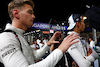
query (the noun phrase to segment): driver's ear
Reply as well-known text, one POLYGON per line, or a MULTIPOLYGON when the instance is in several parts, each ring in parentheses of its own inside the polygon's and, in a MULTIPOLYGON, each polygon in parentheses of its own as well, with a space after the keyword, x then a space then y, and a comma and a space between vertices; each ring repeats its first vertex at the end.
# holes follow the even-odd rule
POLYGON ((76 26, 79 27, 80 25, 79 21, 78 23, 77 21, 76 26))
POLYGON ((16 9, 14 9, 13 12, 13 16, 17 19, 19 19, 19 11, 16 9))
POLYGON ((77 22, 76 25, 79 26, 79 22, 77 22))

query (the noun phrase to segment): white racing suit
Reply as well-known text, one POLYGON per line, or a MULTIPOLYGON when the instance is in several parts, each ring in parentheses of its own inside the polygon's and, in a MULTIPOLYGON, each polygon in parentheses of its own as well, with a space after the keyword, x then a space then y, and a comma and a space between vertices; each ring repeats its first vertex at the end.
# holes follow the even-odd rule
MULTIPOLYGON (((79 67, 90 67, 92 61, 93 62, 94 62, 96 58, 97 59, 99 57, 98 54, 93 50, 95 49, 93 49, 88 45, 86 44, 88 43, 85 43, 83 44, 80 38, 75 40, 79 40, 79 42, 74 44, 69 48, 67 52, 68 52, 73 59, 77 64, 79 67), (92 49, 92 53, 88 56, 87 55, 87 51, 90 47, 92 49), (86 49, 87 49, 87 50, 86 51, 86 49)), ((73 31, 70 32, 67 33, 69 34, 74 33, 75 34, 79 34, 73 31)), ((68 63, 67 61, 66 63, 68 63)), ((67 64, 67 66, 68 66, 68 65, 67 64)), ((69 65, 69 67, 70 67, 70 66, 69 65)))
POLYGON ((63 54, 63 52, 61 50, 57 49, 52 52, 52 54, 51 54, 45 59, 39 62, 35 63, 34 60, 37 60, 42 57, 45 53, 45 51, 49 50, 50 47, 46 45, 42 46, 44 47, 38 50, 35 50, 31 48, 27 42, 23 37, 23 33, 24 31, 20 29, 14 27, 10 24, 7 24, 6 26, 6 30, 8 29, 12 30, 16 32, 21 43, 21 46, 20 45, 19 41, 18 40, 17 38, 16 40, 15 34, 14 34, 10 32, 4 32, 0 34, 0 62, 1 62, 3 63, 5 67, 54 67, 58 61, 62 58, 63 54), (24 51, 21 51, 20 47, 21 47, 22 45, 22 50, 24 51))

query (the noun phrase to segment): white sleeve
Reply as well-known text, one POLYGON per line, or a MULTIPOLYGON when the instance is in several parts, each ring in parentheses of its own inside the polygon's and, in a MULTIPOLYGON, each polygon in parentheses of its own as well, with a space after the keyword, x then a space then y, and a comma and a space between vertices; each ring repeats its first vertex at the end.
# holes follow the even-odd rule
POLYGON ((61 50, 57 49, 55 49, 52 53, 43 60, 35 64, 28 66, 29 67, 54 67, 61 58, 62 58, 63 54, 61 50))
POLYGON ((99 56, 93 48, 91 48, 88 44, 87 46, 88 50, 89 48, 92 49, 92 53, 88 56, 86 56, 86 59, 91 62, 94 62, 97 58, 98 60, 99 56))
MULTIPOLYGON (((72 45, 68 50, 68 51, 71 56, 76 62, 79 66, 80 67, 89 67, 91 63, 89 62, 91 61, 86 60, 78 50, 76 46, 72 45)), ((77 44, 77 43, 76 42, 76 44, 77 44)))
POLYGON ((53 54, 51 54, 45 59, 44 60, 37 63, 35 63, 31 65, 29 65, 27 61, 21 51, 19 45, 18 47, 18 43, 16 41, 10 40, 11 41, 7 41, 0 43, 0 57, 3 62, 3 63, 5 66, 6 67, 54 67, 58 61, 62 58, 63 54, 63 52, 58 49, 56 49, 56 50, 51 53, 53 54), (6 45, 4 46, 2 48, 2 45, 6 45))
POLYGON ((33 52, 35 60, 37 60, 42 57, 43 57, 44 54, 45 56, 46 51, 50 50, 50 46, 46 46, 48 45, 46 43, 43 47, 37 50, 33 50, 33 52))

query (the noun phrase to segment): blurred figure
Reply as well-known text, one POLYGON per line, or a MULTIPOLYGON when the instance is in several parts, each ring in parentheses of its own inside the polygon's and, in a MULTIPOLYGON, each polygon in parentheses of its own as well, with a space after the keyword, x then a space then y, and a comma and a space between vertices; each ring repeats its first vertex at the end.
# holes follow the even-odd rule
POLYGON ((33 48, 36 50, 40 48, 36 41, 35 40, 31 46, 33 48))
POLYGON ((40 44, 41 40, 40 38, 41 37, 37 38, 36 42, 38 43, 36 44, 40 44))
POLYGON ((90 47, 94 49, 95 47, 95 42, 94 42, 92 37, 89 37, 90 45, 90 47))
MULTIPOLYGON (((93 41, 93 37, 89 37, 90 47, 94 49, 95 49, 95 42, 93 41)), ((93 64, 94 66, 95 67, 99 67, 99 66, 98 62, 99 63, 97 58, 96 62, 95 60, 93 64)))
POLYGON ((43 40, 40 40, 39 45, 40 49, 41 48, 45 45, 42 41, 43 40))
POLYGON ((44 36, 43 42, 45 45, 48 41, 46 37, 45 38, 44 36))

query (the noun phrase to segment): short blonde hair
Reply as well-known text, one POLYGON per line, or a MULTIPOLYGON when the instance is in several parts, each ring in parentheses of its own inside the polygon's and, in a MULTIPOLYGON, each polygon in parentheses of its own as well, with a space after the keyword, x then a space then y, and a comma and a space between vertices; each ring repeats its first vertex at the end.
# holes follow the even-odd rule
POLYGON ((13 18, 13 13, 12 13, 14 9, 19 8, 20 8, 26 4, 28 4, 34 9, 35 4, 34 3, 32 0, 12 0, 8 5, 8 12, 11 19, 11 21, 14 17, 13 18))

